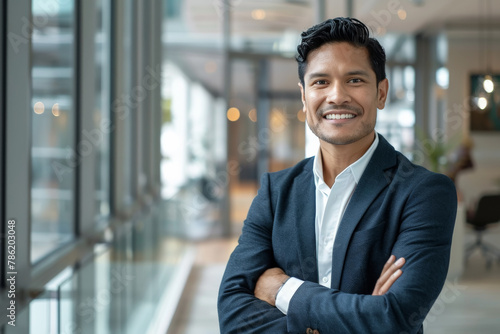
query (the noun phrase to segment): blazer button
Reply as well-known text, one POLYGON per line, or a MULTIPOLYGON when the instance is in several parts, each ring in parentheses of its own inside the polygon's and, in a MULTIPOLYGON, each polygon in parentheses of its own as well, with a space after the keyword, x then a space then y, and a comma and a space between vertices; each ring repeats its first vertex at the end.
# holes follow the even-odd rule
POLYGON ((313 333, 314 334, 320 334, 318 330, 314 330, 313 333))
POLYGON ((307 328, 306 330, 306 334, 313 334, 313 330, 311 328, 307 328))

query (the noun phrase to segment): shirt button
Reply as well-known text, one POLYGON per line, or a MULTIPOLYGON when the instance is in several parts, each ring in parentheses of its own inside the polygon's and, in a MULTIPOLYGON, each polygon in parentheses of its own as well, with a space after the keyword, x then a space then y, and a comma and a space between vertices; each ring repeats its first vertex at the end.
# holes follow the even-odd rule
POLYGON ((325 283, 327 283, 329 280, 329 278, 327 277, 323 277, 322 281, 325 283))

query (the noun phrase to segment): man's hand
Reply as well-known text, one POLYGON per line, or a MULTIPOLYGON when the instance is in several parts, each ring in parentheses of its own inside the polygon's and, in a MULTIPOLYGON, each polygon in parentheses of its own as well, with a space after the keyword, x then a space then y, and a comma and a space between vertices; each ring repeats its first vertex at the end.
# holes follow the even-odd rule
POLYGON ((402 273, 401 269, 405 262, 405 258, 400 258, 395 263, 396 257, 392 254, 389 259, 384 266, 381 274, 377 282, 373 291, 372 295, 384 295, 389 289, 396 280, 400 277, 402 273))
MULTIPOLYGON (((269 268, 259 278, 257 281, 254 293, 255 297, 268 303, 273 306, 275 306, 275 299, 279 289, 289 277, 281 268, 269 268)), ((395 256, 391 255, 389 259, 386 263, 378 280, 373 291, 372 295, 384 295, 396 280, 403 274, 401 269, 405 262, 405 258, 400 258, 397 262, 395 256)))
POLYGON ((279 268, 272 268, 266 270, 259 278, 256 284, 254 293, 255 297, 268 303, 273 306, 275 306, 275 299, 279 289, 289 277, 285 274, 283 270, 279 268))

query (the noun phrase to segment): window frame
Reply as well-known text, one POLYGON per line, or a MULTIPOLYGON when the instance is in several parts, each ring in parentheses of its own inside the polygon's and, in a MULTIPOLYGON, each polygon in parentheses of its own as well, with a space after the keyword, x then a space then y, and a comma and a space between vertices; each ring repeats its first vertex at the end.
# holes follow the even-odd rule
MULTIPOLYGON (((0 110, 5 110, 4 100, 5 92, 4 74, 6 65, 5 62, 5 54, 4 56, 6 39, 5 34, 6 19, 5 14, 6 3, 4 0, 0 5, 0 110)), ((0 184, 4 184, 4 157, 5 151, 4 146, 6 139, 4 136, 5 112, 1 112, 0 115, 0 184)), ((2 268, 5 268, 5 262, 4 251, 6 243, 6 238, 0 238, 0 264, 2 268)), ((4 188, 0 189, 0 217, 2 217, 2 222, 5 222, 4 210, 4 188)), ((5 275, 3 269, 0 275, 1 282, 0 287, 5 287, 5 275)), ((7 232, 5 223, 0 224, 0 232, 3 236, 7 232)))
MULTIPOLYGON (((3 134, 4 164, 3 168, 4 181, 3 194, 10 194, 3 198, 2 228, 6 228, 7 220, 15 219, 16 250, 15 269, 17 273, 16 286, 16 291, 30 290, 32 271, 30 259, 30 246, 22 247, 30 244, 30 204, 31 190, 29 177, 31 166, 31 122, 26 122, 26 115, 30 110, 30 99, 26 98, 31 95, 31 60, 30 37, 23 26, 25 19, 31 20, 31 1, 18 1, 10 0, 4 2, 3 15, 5 19, 3 28, 8 34, 5 41, 2 59, 4 84, 3 94, 4 115, 3 134), (26 113, 18 112, 25 109, 26 113)), ((7 297, 7 293, 3 291, 0 295, 0 307, 8 307, 10 301, 7 297)), ((16 307, 19 311, 22 306, 27 304, 25 300, 20 299, 16 301, 16 307)), ((16 315, 17 324, 22 324, 24 316, 19 313, 19 319, 16 315)), ((9 271, 4 262, 2 272, 3 276, 9 271)), ((0 320, 0 324, 7 322, 8 318, 0 320)))

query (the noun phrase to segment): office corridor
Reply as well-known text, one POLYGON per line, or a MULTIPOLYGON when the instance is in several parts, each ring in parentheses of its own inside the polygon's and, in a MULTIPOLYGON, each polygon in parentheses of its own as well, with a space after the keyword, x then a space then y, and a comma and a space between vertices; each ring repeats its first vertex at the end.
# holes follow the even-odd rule
MULTIPOLYGON (((371 112, 318 123, 359 126, 367 115, 377 115, 374 130, 411 161, 440 173, 453 174, 463 205, 469 209, 485 194, 500 194, 500 27, 500 1, 488 0, 393 1, 315 0, 84 0, 5 0, 0 3, 0 232, 0 309, 0 334, 218 334, 217 293, 228 258, 236 246, 246 215, 264 174, 289 168, 318 152, 318 139, 306 123, 313 126, 314 114, 327 99, 306 101, 305 73, 299 74, 297 69, 307 70, 311 57, 295 57, 307 27, 348 21, 347 16, 363 22, 385 52, 378 52, 379 71, 391 82, 382 95, 384 108, 357 90, 373 83, 354 76, 342 86, 345 102, 371 112)), ((465 226, 466 211, 462 209, 451 271, 461 279, 449 281, 426 321, 426 334, 500 333, 500 263, 487 270, 483 256, 475 251, 462 272, 464 246, 474 240, 473 230, 465 226)), ((500 245, 500 221, 483 237, 493 245, 500 245)), ((328 68, 336 73, 337 62, 330 62, 328 68)), ((367 65, 364 55, 359 64, 367 65)))

